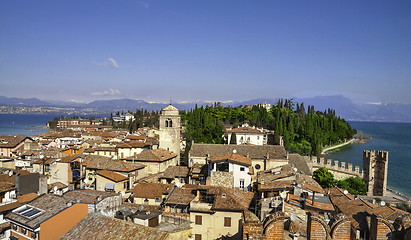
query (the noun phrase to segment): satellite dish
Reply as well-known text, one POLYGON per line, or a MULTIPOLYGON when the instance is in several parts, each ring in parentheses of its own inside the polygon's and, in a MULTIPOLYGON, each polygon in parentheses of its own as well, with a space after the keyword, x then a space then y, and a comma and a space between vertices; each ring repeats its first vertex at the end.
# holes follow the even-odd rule
POLYGON ((9 175, 10 178, 13 174, 13 171, 9 171, 8 175, 9 175))
POLYGON ((386 204, 386 202, 385 201, 381 201, 380 204, 381 206, 385 206, 386 204))
POLYGON ((125 195, 125 191, 121 191, 121 195, 124 196, 125 195))
POLYGON ((348 194, 348 191, 346 190, 345 189, 343 193, 345 194, 348 194))
POLYGON ((295 214, 291 214, 290 218, 292 221, 296 221, 297 219, 296 215, 295 214))
POLYGON ((234 154, 238 152, 237 151, 236 149, 233 149, 233 152, 234 154))
POLYGON ((285 192, 281 192, 280 197, 281 195, 281 198, 285 199, 287 195, 287 193, 285 192))
POLYGON ((298 170, 297 168, 293 168, 293 169, 296 173, 298 170))
POLYGON ((57 192, 58 188, 57 186, 54 186, 53 191, 55 194, 57 192))

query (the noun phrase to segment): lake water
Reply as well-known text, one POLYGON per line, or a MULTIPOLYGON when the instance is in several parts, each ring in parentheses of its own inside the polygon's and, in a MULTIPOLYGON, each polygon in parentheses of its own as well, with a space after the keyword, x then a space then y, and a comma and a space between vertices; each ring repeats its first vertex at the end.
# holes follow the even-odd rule
POLYGON ((398 191, 411 197, 411 123, 392 123, 370 122, 350 122, 351 126, 366 135, 372 138, 363 144, 352 144, 339 149, 339 150, 328 154, 329 159, 343 161, 355 165, 362 166, 362 162, 363 150, 383 150, 389 152, 388 177, 388 187, 398 191))
POLYGON ((22 135, 31 136, 35 135, 48 133, 48 129, 47 129, 46 125, 49 120, 53 120, 55 117, 59 117, 62 115, 42 114, 0 114, 0 135, 22 135))

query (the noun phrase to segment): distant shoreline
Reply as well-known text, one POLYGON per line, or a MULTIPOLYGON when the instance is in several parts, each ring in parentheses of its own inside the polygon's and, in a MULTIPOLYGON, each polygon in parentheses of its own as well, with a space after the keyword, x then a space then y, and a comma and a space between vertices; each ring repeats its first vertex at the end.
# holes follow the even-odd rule
POLYGON ((328 151, 329 153, 329 151, 337 149, 345 146, 351 144, 355 141, 354 137, 353 139, 350 139, 350 140, 340 144, 331 146, 323 149, 321 153, 322 154, 327 154, 328 151))

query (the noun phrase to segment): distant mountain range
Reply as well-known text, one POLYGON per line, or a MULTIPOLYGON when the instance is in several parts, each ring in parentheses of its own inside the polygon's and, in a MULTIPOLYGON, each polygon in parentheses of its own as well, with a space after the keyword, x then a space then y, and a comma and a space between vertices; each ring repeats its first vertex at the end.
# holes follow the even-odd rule
MULTIPOLYGON (((299 103, 303 102, 306 108, 310 105, 314 105, 316 110, 323 111, 329 108, 336 110, 337 115, 347 120, 358 121, 373 121, 396 122, 411 122, 411 104, 399 104, 395 103, 379 104, 356 104, 346 97, 341 95, 334 95, 332 96, 320 96, 309 98, 293 98, 293 101, 299 103)), ((164 103, 151 103, 141 100, 126 99, 106 100, 99 100, 88 103, 78 103, 55 101, 44 101, 34 98, 25 99, 23 98, 10 98, 0 96, 0 106, 13 107, 41 107, 72 108, 80 112, 86 109, 96 112, 107 113, 119 111, 134 111, 137 109, 145 109, 149 111, 160 110, 168 105, 164 103)), ((244 101, 235 101, 221 104, 224 106, 235 106, 265 103, 276 104, 279 98, 260 98, 244 101)), ((181 110, 188 110, 194 108, 196 103, 198 106, 205 105, 212 105, 212 102, 186 102, 172 104, 181 110)))

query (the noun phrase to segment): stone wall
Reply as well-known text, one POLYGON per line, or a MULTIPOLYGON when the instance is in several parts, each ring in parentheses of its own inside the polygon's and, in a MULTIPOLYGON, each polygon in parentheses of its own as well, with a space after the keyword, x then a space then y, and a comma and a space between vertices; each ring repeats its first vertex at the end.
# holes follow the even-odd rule
POLYGON ((371 151, 365 150, 363 153, 364 178, 367 183, 368 187, 367 196, 386 196, 387 183, 388 163, 388 151, 371 151))
POLYGON ((234 178, 233 173, 227 172, 222 172, 212 171, 210 181, 211 179, 210 185, 216 186, 220 186, 232 188, 234 187, 234 178))
POLYGON ((353 167, 353 164, 344 162, 340 162, 336 160, 326 159, 322 158, 318 160, 316 159, 318 158, 312 158, 312 160, 310 164, 313 172, 318 169, 322 167, 326 168, 333 173, 336 179, 341 179, 351 177, 358 177, 363 178, 363 174, 361 166, 357 166, 353 167))

